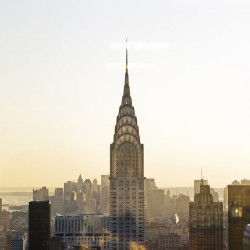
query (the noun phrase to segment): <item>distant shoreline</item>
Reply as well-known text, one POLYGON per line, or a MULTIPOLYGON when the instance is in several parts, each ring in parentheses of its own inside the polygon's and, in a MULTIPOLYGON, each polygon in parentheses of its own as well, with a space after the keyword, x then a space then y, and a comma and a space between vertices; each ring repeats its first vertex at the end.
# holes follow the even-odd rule
POLYGON ((6 196, 31 196, 34 194, 31 192, 0 192, 0 197, 3 196, 1 197, 6 196))

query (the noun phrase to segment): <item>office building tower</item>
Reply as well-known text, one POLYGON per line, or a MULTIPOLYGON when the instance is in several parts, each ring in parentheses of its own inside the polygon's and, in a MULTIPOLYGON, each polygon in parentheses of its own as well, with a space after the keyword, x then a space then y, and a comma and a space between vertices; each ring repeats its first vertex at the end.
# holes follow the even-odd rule
POLYGON ((70 249, 78 247, 84 247, 84 249, 110 249, 109 246, 110 237, 109 228, 109 217, 101 215, 82 215, 76 216, 55 216, 55 222, 54 237, 60 237, 65 244, 65 249, 70 249))
POLYGON ((201 181, 202 180, 203 182, 203 185, 208 185, 208 181, 206 180, 204 180, 203 179, 199 180, 194 180, 194 195, 200 193, 200 189, 201 181))
POLYGON ((47 249, 47 245, 50 237, 50 226, 51 210, 51 206, 49 201, 32 201, 34 202, 29 202, 29 250, 43 250, 47 249))
POLYGON ((188 219, 189 217, 189 204, 190 200, 189 196, 183 195, 184 194, 179 194, 176 200, 175 214, 182 219, 188 219))
POLYGON ((153 199, 152 195, 152 191, 157 189, 155 182, 155 180, 151 178, 145 178, 144 183, 144 199, 145 205, 144 203, 145 209, 145 213, 147 213, 148 217, 152 216, 152 217, 154 216, 153 211, 153 205, 152 203, 153 199))
POLYGON ((41 189, 34 190, 33 188, 33 201, 48 201, 49 199, 49 191, 46 187, 42 187, 41 189))
MULTIPOLYGON (((79 186, 78 188, 79 185, 76 183, 71 181, 67 181, 69 182, 64 183, 64 200, 67 201, 71 201, 72 199, 72 195, 73 193, 76 194, 78 190, 79 186)), ((80 175, 79 179, 81 177, 80 175)))
POLYGON ((110 214, 109 213, 110 199, 110 186, 109 175, 101 175, 101 212, 106 215, 110 214))
POLYGON ((117 118, 113 143, 110 146, 110 224, 111 242, 110 249, 138 249, 144 242, 144 159, 143 144, 140 143, 139 129, 135 112, 130 94, 130 89, 129 82, 127 49, 126 52, 126 68, 124 89, 122 99, 117 118))
POLYGON ((210 186, 203 183, 201 179, 200 193, 194 195, 194 202, 190 202, 189 209, 189 238, 190 250, 199 250, 203 249, 212 250, 223 250, 223 206, 222 202, 214 202, 212 194, 210 192, 210 186))
POLYGON ((225 201, 225 208, 228 213, 226 225, 227 225, 227 229, 228 249, 233 250, 243 249, 243 243, 244 231, 246 227, 250 222, 250 185, 244 185, 233 183, 235 184, 229 185, 225 188, 225 195, 224 193, 225 201))
POLYGON ((63 192, 63 188, 55 188, 55 193, 51 198, 51 212, 52 216, 54 216, 59 213, 60 215, 64 214, 64 207, 63 192))
POLYGON ((93 192, 98 193, 98 186, 97 179, 94 179, 93 182, 93 188, 92 193, 95 193, 93 192))
POLYGON ((151 189, 150 206, 150 216, 161 218, 164 216, 164 205, 165 195, 165 191, 157 188, 152 190, 151 189))
POLYGON ((25 241, 23 236, 22 235, 21 237, 19 233, 16 233, 16 236, 11 238, 10 241, 11 250, 25 250, 25 241))
POLYGON ((86 197, 86 199, 90 199, 91 198, 92 190, 92 183, 90 179, 86 179, 83 183, 83 191, 86 197))
POLYGON ((110 186, 109 176, 110 177, 109 175, 101 175, 101 189, 105 188, 106 186, 110 186))

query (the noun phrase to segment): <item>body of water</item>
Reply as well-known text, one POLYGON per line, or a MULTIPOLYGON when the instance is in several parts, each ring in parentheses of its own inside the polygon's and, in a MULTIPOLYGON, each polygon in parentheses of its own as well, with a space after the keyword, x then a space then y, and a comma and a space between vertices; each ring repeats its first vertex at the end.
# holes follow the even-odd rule
MULTIPOLYGON (((0 198, 2 198, 2 202, 3 204, 16 205, 18 206, 23 205, 28 205, 29 202, 33 200, 33 191, 33 187, 0 187, 0 198), (25 195, 22 195, 22 193, 25 193, 25 195), (20 195, 18 194, 19 192, 20 194, 20 195), (13 192, 13 196, 12 194, 13 192)), ((54 194, 54 192, 55 188, 51 187, 49 187, 49 196, 55 195, 54 194)), ((41 187, 35 187, 34 189, 38 189, 41 187)))

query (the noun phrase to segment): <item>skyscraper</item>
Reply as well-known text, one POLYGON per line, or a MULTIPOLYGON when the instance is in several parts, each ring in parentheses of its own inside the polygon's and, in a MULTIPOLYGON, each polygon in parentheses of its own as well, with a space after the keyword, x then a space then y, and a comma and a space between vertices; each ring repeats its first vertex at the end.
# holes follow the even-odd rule
POLYGON ((110 186, 109 175, 102 175, 101 178, 101 210, 103 214, 109 214, 110 200, 110 186))
POLYGON ((126 68, 124 89, 122 99, 117 118, 113 143, 110 146, 110 217, 111 249, 138 249, 144 242, 144 159, 143 144, 140 143, 139 129, 135 112, 130 94, 129 78, 128 73, 128 59, 127 48, 126 51, 126 68))
POLYGON ((34 202, 29 202, 29 250, 42 250, 47 249, 47 245, 50 237, 50 224, 51 210, 51 206, 49 201, 32 201, 34 202))
POLYGON ((19 236, 21 235, 18 233, 16 233, 16 236, 11 238, 10 239, 10 244, 11 250, 25 250, 25 241, 23 236, 19 236))
POLYGON ((203 181, 203 185, 208 185, 208 181, 203 179, 199 180, 194 180, 194 195, 200 193, 200 189, 201 181, 203 181))
POLYGON ((227 223, 228 231, 228 250, 234 250, 243 249, 243 239, 244 235, 243 233, 247 226, 250 222, 250 185, 245 185, 237 184, 239 185, 232 184, 234 185, 228 185, 225 190, 225 196, 226 210, 228 213, 228 219, 227 223))
POLYGON ((210 186, 203 184, 203 181, 201 179, 200 191, 197 195, 195 193, 194 202, 190 202, 189 207, 189 238, 190 250, 199 250, 203 249, 212 250, 223 250, 223 206, 222 202, 214 202, 212 194, 210 192, 210 186))

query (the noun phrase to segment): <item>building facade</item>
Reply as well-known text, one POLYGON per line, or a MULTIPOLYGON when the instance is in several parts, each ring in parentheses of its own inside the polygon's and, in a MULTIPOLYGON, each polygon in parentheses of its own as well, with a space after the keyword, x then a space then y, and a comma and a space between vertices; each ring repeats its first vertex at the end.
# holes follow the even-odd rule
POLYGON ((101 175, 101 210, 103 214, 105 214, 109 215, 110 199, 110 186, 109 175, 101 175))
POLYGON ((223 202, 214 202, 212 194, 210 192, 210 186, 205 184, 201 181, 200 189, 200 193, 194 195, 194 202, 190 202, 189 207, 189 238, 190 250, 198 250, 202 249, 211 250, 223 250, 223 202))
POLYGON ((42 189, 33 189, 33 201, 48 201, 49 199, 49 190, 45 187, 40 188, 42 189))
POLYGON ((128 72, 127 49, 126 51, 126 68, 124 89, 122 99, 117 118, 113 143, 110 146, 110 226, 111 240, 110 249, 139 249, 144 242, 144 161, 143 144, 140 143, 139 129, 130 93, 129 79, 128 72))
POLYGON ((42 250, 47 249, 47 245, 50 237, 50 226, 51 210, 51 206, 49 201, 32 201, 34 202, 29 202, 29 247, 28 245, 29 250, 42 250))
POLYGON ((246 227, 250 222, 250 185, 233 184, 229 185, 225 188, 224 194, 225 200, 224 199, 226 211, 228 212, 226 226, 227 224, 227 228, 228 250, 234 250, 243 249, 243 243, 244 231, 246 227))
POLYGON ((25 250, 25 240, 23 236, 20 236, 20 235, 18 232, 15 237, 10 238, 10 249, 13 250, 25 250))
POLYGON ((194 180, 194 195, 200 193, 200 188, 201 182, 202 180, 204 185, 208 185, 208 181, 203 179, 201 180, 194 180))
POLYGON ((83 247, 87 249, 109 249, 110 236, 109 229, 109 217, 101 215, 81 215, 77 216, 56 216, 55 221, 54 236, 61 238, 65 245, 65 249, 72 249, 69 247, 83 247))

